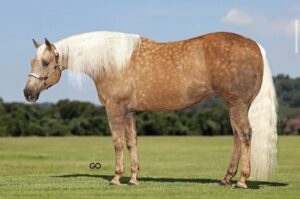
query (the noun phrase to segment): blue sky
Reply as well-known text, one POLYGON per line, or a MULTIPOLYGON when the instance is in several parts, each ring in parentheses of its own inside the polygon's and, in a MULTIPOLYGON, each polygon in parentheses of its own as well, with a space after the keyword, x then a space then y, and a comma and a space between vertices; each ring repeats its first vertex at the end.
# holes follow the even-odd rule
MULTIPOLYGON (((300 53, 295 54, 294 21, 298 19, 300 27, 300 1, 285 0, 269 1, 255 0, 249 1, 235 0, 219 1, 211 0, 207 1, 193 0, 122 0, 91 0, 87 1, 79 0, 53 0, 49 1, 35 0, 18 1, 14 0, 2 0, 0 8, 0 52, 1 56, 0 67, 0 96, 6 101, 16 101, 25 102, 22 92, 30 69, 30 60, 35 54, 35 49, 32 44, 32 38, 42 41, 44 37, 54 41, 73 34, 98 30, 105 30, 135 33, 160 41, 170 41, 183 39, 216 31, 227 31, 236 32, 248 36, 262 44, 266 49, 273 74, 284 73, 294 77, 300 76, 300 53)), ((54 102, 65 98, 89 101, 99 104, 94 86, 91 80, 86 81, 81 91, 69 84, 67 72, 65 70, 59 84, 42 93, 39 102, 54 102)))

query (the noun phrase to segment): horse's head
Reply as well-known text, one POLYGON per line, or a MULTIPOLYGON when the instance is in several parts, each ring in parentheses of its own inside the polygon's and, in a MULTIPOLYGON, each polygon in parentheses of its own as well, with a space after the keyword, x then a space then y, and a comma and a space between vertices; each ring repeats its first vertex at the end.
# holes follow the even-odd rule
POLYGON ((43 90, 47 89, 55 84, 59 81, 61 74, 61 67, 59 61, 59 55, 57 51, 55 46, 46 39, 44 45, 40 45, 38 42, 33 39, 33 43, 37 50, 36 56, 32 59, 31 64, 31 72, 29 75, 24 91, 24 95, 29 102, 34 102, 38 99, 39 95, 43 90))

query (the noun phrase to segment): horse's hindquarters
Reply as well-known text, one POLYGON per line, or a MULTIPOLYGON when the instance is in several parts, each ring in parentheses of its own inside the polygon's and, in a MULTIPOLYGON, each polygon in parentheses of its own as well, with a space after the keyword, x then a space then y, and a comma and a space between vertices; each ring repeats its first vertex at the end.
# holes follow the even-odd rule
POLYGON ((263 74, 263 60, 259 48, 255 42, 249 39, 239 35, 231 33, 216 33, 205 37, 204 38, 203 47, 206 65, 210 73, 210 79, 215 92, 223 97, 227 103, 231 103, 237 100, 250 105, 250 104, 254 99, 258 92, 261 86, 263 74))

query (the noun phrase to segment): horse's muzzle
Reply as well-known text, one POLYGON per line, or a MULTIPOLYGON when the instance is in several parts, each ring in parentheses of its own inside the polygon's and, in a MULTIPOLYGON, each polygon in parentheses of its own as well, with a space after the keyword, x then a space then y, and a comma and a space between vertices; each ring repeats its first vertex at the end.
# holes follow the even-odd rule
POLYGON ((30 89, 26 88, 23 90, 24 94, 25 97, 28 102, 33 102, 37 101, 39 97, 39 93, 38 92, 34 92, 30 89))

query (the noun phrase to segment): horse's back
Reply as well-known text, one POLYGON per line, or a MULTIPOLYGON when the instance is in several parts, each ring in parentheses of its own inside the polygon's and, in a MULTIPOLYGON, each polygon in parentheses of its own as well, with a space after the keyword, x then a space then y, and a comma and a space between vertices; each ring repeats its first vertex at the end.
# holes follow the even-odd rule
POLYGON ((207 97, 215 94, 220 95, 229 103, 239 100, 246 103, 251 102, 258 92, 262 81, 263 64, 261 54, 257 45, 254 41, 236 34, 218 32, 220 33, 212 33, 198 37, 182 41, 161 43, 150 40, 146 38, 141 38, 141 46, 133 55, 130 67, 127 68, 126 76, 131 78, 132 91, 134 98, 134 103, 130 103, 130 108, 140 110, 174 110, 184 108, 196 103, 207 97))

